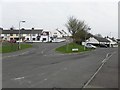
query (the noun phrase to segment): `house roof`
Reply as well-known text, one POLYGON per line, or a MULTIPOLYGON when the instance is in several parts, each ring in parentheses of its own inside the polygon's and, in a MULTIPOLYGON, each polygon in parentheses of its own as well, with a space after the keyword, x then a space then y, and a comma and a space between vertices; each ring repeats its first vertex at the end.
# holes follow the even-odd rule
POLYGON ((111 42, 105 38, 99 37, 94 36, 94 38, 98 40, 100 42, 111 42))
POLYGON ((113 41, 115 42, 117 41, 113 38, 109 38, 113 41))
POLYGON ((117 41, 120 41, 120 39, 117 39, 117 41))
POLYGON ((117 39, 113 38, 115 37, 111 38, 107 36, 106 38, 105 36, 106 39, 113 42, 117 42, 117 39))
MULTIPOLYGON (((22 34, 35 34, 40 33, 41 34, 43 30, 44 29, 33 29, 35 30, 31 29, 21 29, 20 32, 22 34)), ((19 30, 18 29, 14 29, 14 30, 0 30, 1 31, 2 31, 2 34, 19 34, 19 30)))

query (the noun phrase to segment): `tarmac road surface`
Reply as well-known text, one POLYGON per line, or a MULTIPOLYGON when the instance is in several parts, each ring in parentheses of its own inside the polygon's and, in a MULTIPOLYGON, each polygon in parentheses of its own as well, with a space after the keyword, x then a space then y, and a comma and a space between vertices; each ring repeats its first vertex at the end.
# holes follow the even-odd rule
POLYGON ((54 51, 54 47, 55 48, 66 43, 37 43, 34 48, 30 52, 19 55, 14 56, 12 57, 8 57, 5 55, 3 55, 2 66, 2 72, 3 76, 2 83, 3 88, 82 88, 90 79, 95 73, 104 61, 105 62, 106 62, 101 69, 88 85, 85 87, 92 87, 111 88, 117 88, 118 86, 118 78, 117 63, 118 59, 117 57, 118 53, 117 48, 98 48, 95 50, 88 52, 76 54, 61 54, 54 51), (102 83, 104 82, 105 84, 102 83))

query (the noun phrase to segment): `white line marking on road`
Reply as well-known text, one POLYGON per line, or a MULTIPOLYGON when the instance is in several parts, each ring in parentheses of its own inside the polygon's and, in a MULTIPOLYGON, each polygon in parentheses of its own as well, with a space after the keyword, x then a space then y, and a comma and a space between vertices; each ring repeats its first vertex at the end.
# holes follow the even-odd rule
POLYGON ((14 80, 19 80, 24 79, 24 77, 21 77, 17 78, 12 79, 14 80))
POLYGON ((109 61, 109 57, 110 59, 113 55, 114 54, 117 52, 114 52, 109 56, 110 53, 107 54, 106 57, 102 62, 103 63, 107 62, 108 59, 109 61))
POLYGON ((33 82, 29 80, 24 79, 26 78, 24 77, 18 77, 20 78, 15 78, 11 80, 17 81, 20 85, 22 85, 29 84, 29 85, 33 82))
POLYGON ((97 69, 97 70, 93 75, 87 82, 84 86, 83 88, 87 88, 85 87, 88 86, 88 85, 93 79, 95 77, 102 67, 103 67, 104 63, 97 69))
POLYGON ((108 60, 106 59, 105 59, 101 62, 104 63, 108 60))
POLYGON ((87 84, 91 84, 90 83, 97 74, 101 69, 108 59, 113 56, 116 52, 113 52, 108 58, 109 53, 107 54, 105 58, 102 62, 102 63, 98 69, 97 70, 87 82, 88 83, 84 83, 86 84, 82 87, 85 88, 89 85, 87 84))
POLYGON ((105 63, 106 62, 108 57, 110 53, 108 53, 105 58, 102 62, 103 63, 105 63))

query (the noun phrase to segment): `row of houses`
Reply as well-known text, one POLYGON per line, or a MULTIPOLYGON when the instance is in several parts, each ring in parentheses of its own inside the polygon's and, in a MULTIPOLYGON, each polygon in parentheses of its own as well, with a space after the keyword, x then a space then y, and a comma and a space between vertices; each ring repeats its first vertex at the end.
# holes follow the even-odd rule
POLYGON ((53 41, 54 42, 57 38, 58 37, 56 33, 54 34, 53 34, 49 31, 45 31, 42 29, 33 29, 35 28, 30 29, 26 29, 22 28, 21 30, 15 29, 10 28, 12 29, 4 29, 4 31, 1 27, 0 29, 0 33, 1 31, 0 38, 3 40, 8 40, 6 41, 16 40, 18 42, 49 42, 53 41))
MULTIPOLYGON (((4 31, 1 27, 0 30, 0 38, 3 40, 11 41, 12 40, 16 40, 18 42, 58 42, 65 41, 65 39, 58 39, 59 36, 58 35, 55 31, 55 33, 51 33, 50 31, 46 31, 42 29, 34 29, 36 28, 26 29, 22 28, 21 30, 10 28, 12 29, 4 29, 4 31)), ((99 46, 101 44, 107 45, 109 47, 116 47, 117 45, 118 44, 116 39, 108 37, 103 38, 101 37, 94 36, 90 37, 90 38, 85 41, 87 42, 83 42, 82 45, 88 44, 92 44, 96 46, 99 46)), ((62 37, 61 35, 60 37, 62 37)))
POLYGON ((90 36, 90 38, 86 40, 87 41, 82 43, 83 45, 87 44, 91 44, 96 46, 105 45, 109 47, 117 47, 118 45, 117 39, 108 37, 103 38, 103 37, 92 36, 91 38, 90 36))

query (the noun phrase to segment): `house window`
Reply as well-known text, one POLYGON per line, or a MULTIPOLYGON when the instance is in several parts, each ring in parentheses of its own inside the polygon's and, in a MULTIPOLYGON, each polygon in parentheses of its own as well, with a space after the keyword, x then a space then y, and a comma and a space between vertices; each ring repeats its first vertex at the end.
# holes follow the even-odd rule
POLYGON ((43 41, 46 41, 46 38, 43 38, 43 41))
POLYGON ((13 40, 13 38, 10 38, 10 40, 13 40))
POLYGON ((13 38, 17 41, 20 39, 18 38, 13 38))
POLYGON ((13 34, 10 34, 10 36, 13 36, 13 34))
POLYGON ((7 36, 10 36, 10 34, 7 34, 7 36))
POLYGON ((37 36, 37 41, 40 41, 40 36, 37 36))
POLYGON ((39 39, 41 38, 37 38, 37 41, 41 40, 39 39))
POLYGON ((35 38, 33 38, 33 41, 35 41, 35 38))
POLYGON ((29 40, 29 38, 26 39, 29 40))
POLYGON ((35 36, 35 34, 32 35, 35 36))

